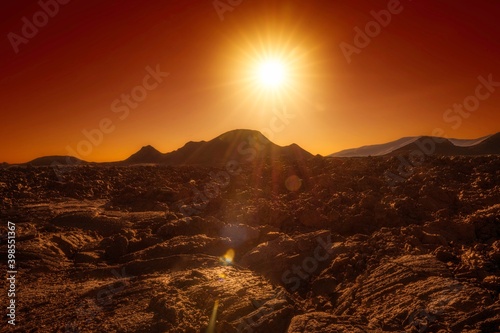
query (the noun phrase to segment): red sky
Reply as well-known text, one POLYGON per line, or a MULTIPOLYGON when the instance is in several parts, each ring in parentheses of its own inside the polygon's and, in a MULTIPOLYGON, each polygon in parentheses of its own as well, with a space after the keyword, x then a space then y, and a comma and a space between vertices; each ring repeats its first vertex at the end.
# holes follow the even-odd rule
MULTIPOLYGON (((90 161, 123 160, 144 145, 151 144, 163 153, 176 149, 188 141, 208 140, 228 130, 246 128, 266 131, 278 145, 286 145, 294 142, 313 153, 328 154, 343 149, 393 140, 403 136, 429 135, 438 127, 447 137, 474 138, 500 131, 500 86, 478 88, 478 76, 500 83, 500 1, 408 0, 395 1, 300 1, 232 0, 233 6, 226 0, 220 0, 232 9, 223 13, 221 19, 212 1, 73 1, 59 5, 58 12, 45 21, 38 1, 6 2, 0 12, 2 37, 0 44, 0 79, 2 99, 0 160, 11 163, 24 162, 43 155, 67 155, 72 151, 80 158, 90 161), (284 117, 282 109, 277 123, 273 100, 276 96, 250 82, 254 62, 270 54, 286 61, 289 69, 288 89, 282 89, 280 97, 289 118, 284 117), (354 44, 356 26, 363 30, 368 22, 375 20, 370 11, 386 10, 388 6, 394 9, 390 23, 371 32, 370 42, 352 55, 349 64, 340 45, 354 44), (34 14, 39 25, 37 33, 14 46, 10 39, 23 37, 23 18, 32 23, 34 14), (446 110, 466 100, 470 103, 471 112, 456 113, 446 110), (121 101, 122 95, 134 92, 144 100, 121 101), (146 76, 156 69, 165 74, 157 81, 146 76), (476 107, 474 98, 477 88, 482 97, 476 107), (84 135, 93 132, 93 143, 84 135), (270 130, 272 124, 279 124, 279 130, 270 130), (150 90, 141 89, 145 81, 150 90)), ((43 4, 56 0, 42 0, 43 4)))

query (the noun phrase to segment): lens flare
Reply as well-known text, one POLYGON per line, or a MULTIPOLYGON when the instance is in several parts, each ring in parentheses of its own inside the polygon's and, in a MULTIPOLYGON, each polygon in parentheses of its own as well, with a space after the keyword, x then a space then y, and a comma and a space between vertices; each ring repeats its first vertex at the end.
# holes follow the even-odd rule
POLYGON ((289 191, 293 192, 297 191, 301 188, 302 184, 302 179, 295 175, 291 175, 293 176, 288 177, 285 182, 285 186, 289 191))
POLYGON ((233 249, 229 249, 220 259, 223 264, 226 265, 231 265, 233 262, 235 254, 235 252, 233 249))
POLYGON ((214 306, 210 319, 209 324, 207 328, 206 333, 214 333, 215 331, 216 322, 217 312, 219 304, 219 300, 216 300, 214 304, 214 306))

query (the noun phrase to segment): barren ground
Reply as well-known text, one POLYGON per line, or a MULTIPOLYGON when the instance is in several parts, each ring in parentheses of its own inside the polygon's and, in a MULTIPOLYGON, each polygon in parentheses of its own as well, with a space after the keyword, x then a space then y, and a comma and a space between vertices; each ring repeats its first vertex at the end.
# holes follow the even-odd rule
MULTIPOLYGON (((500 157, 430 157, 420 166, 411 169, 401 181, 391 185, 384 176, 388 170, 397 174, 398 158, 314 158, 303 164, 247 166, 233 175, 215 168, 154 166, 78 166, 62 170, 45 167, 12 167, 0 170, 1 228, 2 242, 0 248, 5 268, 7 221, 16 223, 17 302, 15 327, 8 327, 5 316, 0 330, 20 332, 207 332, 268 332, 281 333, 348 332, 500 332, 500 157)), ((7 289, 2 287, 2 308, 7 289)))

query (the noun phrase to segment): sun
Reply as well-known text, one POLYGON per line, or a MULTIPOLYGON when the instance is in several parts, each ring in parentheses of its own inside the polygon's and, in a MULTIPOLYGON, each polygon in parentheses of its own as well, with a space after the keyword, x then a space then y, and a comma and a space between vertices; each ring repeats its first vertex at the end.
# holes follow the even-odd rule
POLYGON ((260 85, 266 88, 277 88, 282 87, 286 80, 287 73, 286 66, 284 62, 277 59, 268 59, 262 61, 258 63, 257 70, 257 79, 260 85))
POLYGON ((221 86, 229 86, 227 99, 235 100, 237 104, 235 110, 246 109, 266 117, 272 112, 286 105, 310 104, 310 91, 316 90, 312 78, 318 75, 315 71, 315 60, 314 56, 318 47, 296 29, 287 29, 278 26, 275 30, 263 30, 259 27, 255 34, 241 31, 236 38, 230 40, 227 47, 222 54, 219 67, 214 66, 215 69, 219 69, 225 79, 221 86))

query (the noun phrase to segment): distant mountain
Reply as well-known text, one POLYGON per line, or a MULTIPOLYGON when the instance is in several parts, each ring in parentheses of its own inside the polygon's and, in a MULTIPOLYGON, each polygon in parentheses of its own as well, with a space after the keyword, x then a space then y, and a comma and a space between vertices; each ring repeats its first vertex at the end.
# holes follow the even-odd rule
POLYGON ((428 155, 434 154, 439 155, 444 155, 448 156, 453 155, 461 155, 463 147, 455 146, 450 140, 439 137, 423 136, 418 138, 412 142, 389 153, 390 156, 410 154, 411 152, 419 150, 428 155))
POLYGON ((123 162, 136 164, 137 163, 160 163, 164 157, 164 154, 163 154, 150 145, 142 147, 138 152, 137 152, 129 157, 123 162))
MULTIPOLYGON (((120 162, 106 162, 110 165, 154 163, 169 165, 225 166, 231 160, 240 164, 253 163, 260 164, 273 161, 286 161, 291 162, 304 161, 314 156, 296 144, 285 146, 276 145, 258 131, 243 129, 237 129, 223 134, 209 141, 188 142, 183 147, 168 153, 162 153, 150 145, 145 146, 125 160, 120 162)), ((329 155, 329 157, 352 157, 393 155, 408 154, 416 150, 441 155, 479 155, 500 154, 500 132, 495 134, 476 139, 450 139, 426 136, 406 137, 386 143, 359 147, 345 150, 329 155)), ((70 165, 92 164, 75 157, 69 156, 44 156, 23 164, 37 166, 70 165)), ((10 165, 5 163, 0 167, 7 167, 10 165)))
POLYGON ((33 160, 29 162, 25 163, 26 164, 34 166, 48 166, 57 164, 58 165, 71 165, 88 164, 88 162, 82 160, 72 156, 43 156, 45 157, 40 157, 33 160))
POLYGON ((465 155, 479 155, 496 154, 500 154, 500 132, 490 136, 478 143, 472 146, 464 147, 463 151, 465 155))
POLYGON ((489 138, 495 135, 488 135, 477 139, 447 139, 451 142, 456 146, 465 147, 472 146, 476 145, 489 138))
POLYGON ((413 142, 420 137, 404 137, 397 140, 382 144, 369 145, 356 148, 348 149, 329 155, 333 157, 351 157, 374 156, 378 156, 385 155, 397 149, 405 146, 413 142))
POLYGON ((262 133, 252 130, 240 129, 227 132, 209 141, 189 142, 182 147, 169 153, 163 154, 150 146, 144 147, 124 161, 124 163, 134 164, 143 163, 159 163, 171 165, 192 165, 215 166, 222 166, 231 161, 235 161, 239 163, 257 163, 262 161, 281 160, 302 160, 314 156, 295 144, 283 147, 277 145, 268 140, 262 133))
POLYGON ((500 131, 499 133, 475 139, 449 139, 438 137, 423 136, 415 137, 405 137, 397 140, 382 144, 372 145, 351 149, 344 150, 330 155, 332 157, 349 157, 378 156, 387 155, 391 156, 408 154, 413 151, 420 150, 425 153, 450 156, 455 155, 477 155, 500 154, 500 131))

